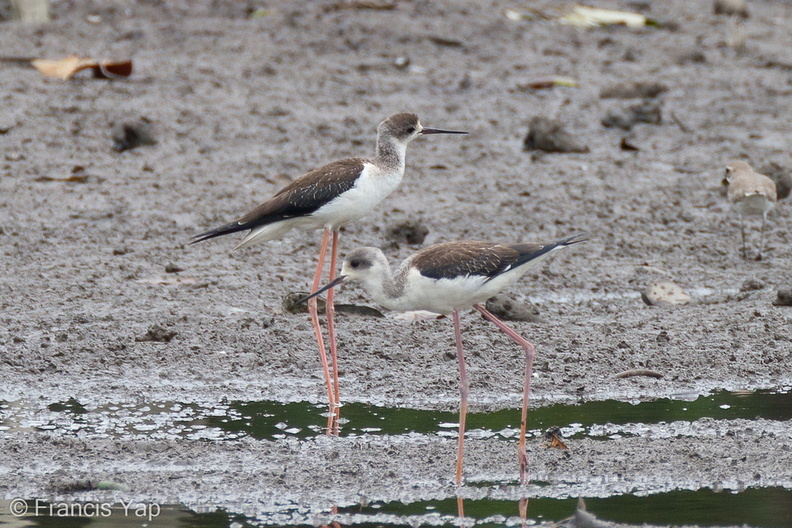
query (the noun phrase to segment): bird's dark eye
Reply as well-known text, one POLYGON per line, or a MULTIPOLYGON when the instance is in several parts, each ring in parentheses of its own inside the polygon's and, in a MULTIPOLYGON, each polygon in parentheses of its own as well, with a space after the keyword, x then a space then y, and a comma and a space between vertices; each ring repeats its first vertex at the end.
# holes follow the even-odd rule
POLYGON ((407 130, 409 134, 412 134, 416 132, 416 128, 411 126, 407 130))
POLYGON ((360 267, 360 261, 356 260, 352 260, 351 262, 350 260, 350 266, 354 269, 356 269, 360 267))

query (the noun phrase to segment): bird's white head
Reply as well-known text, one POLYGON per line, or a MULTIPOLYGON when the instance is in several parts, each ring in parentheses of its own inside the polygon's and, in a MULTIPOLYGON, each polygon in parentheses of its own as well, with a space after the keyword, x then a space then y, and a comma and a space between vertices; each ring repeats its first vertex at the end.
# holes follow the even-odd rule
POLYGON ((344 260, 342 266, 341 275, 345 276, 347 281, 364 282, 371 278, 376 278, 389 271, 389 264, 386 257, 380 249, 372 247, 361 247, 348 254, 344 260))
POLYGON ((412 113, 400 113, 392 115, 383 121, 378 125, 378 133, 379 137, 385 140, 392 140, 401 143, 405 145, 409 143, 420 135, 439 134, 466 134, 468 132, 428 128, 422 126, 417 115, 412 113))
POLYGON ((344 282, 361 282, 363 286, 376 300, 383 297, 383 293, 386 283, 392 280, 389 263, 381 250, 373 247, 361 247, 349 253, 343 262, 341 274, 332 281, 298 302, 305 302, 344 282))

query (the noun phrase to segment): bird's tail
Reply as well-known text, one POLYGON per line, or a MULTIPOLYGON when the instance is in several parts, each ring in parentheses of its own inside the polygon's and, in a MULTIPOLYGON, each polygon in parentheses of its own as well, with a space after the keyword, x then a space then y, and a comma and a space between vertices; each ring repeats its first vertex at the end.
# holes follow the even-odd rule
POLYGON ((521 254, 517 261, 510 265, 513 269, 529 262, 535 264, 542 260, 551 253, 560 249, 590 240, 586 233, 580 233, 556 241, 552 243, 543 245, 529 244, 518 244, 512 247, 518 250, 521 254))
POLYGON ((241 224, 236 221, 219 227, 194 236, 189 244, 193 244, 213 238, 250 229, 250 226, 241 224))
POLYGON ((587 233, 579 233, 574 235, 561 239, 550 245, 551 246, 561 247, 565 247, 584 242, 591 240, 587 233))

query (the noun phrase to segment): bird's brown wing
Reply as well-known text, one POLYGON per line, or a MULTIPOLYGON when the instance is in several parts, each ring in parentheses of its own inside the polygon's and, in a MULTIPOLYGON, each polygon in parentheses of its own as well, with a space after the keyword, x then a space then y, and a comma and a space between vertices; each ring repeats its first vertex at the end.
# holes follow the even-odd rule
POLYGON ((241 231, 249 230, 281 220, 310 215, 354 186, 358 176, 363 169, 365 160, 361 158, 351 158, 334 162, 309 172, 292 182, 266 201, 235 221, 195 236, 191 244, 212 238, 241 231))
POLYGON ((237 221, 241 225, 248 225, 252 228, 279 220, 293 217, 309 215, 336 198, 354 186, 359 175, 364 167, 364 160, 360 158, 352 158, 334 162, 309 172, 292 182, 277 193, 270 199, 260 205, 242 217, 237 221))
POLYGON ((450 279, 472 275, 491 278, 501 273, 519 259, 519 252, 508 246, 480 241, 466 241, 462 242, 443 243, 431 246, 415 254, 410 260, 410 265, 415 266, 423 276, 435 279, 450 279))
POLYGON ((437 279, 450 279, 467 276, 480 276, 490 280, 510 270, 528 263, 560 247, 565 247, 588 240, 584 235, 573 235, 548 244, 523 243, 506 245, 480 241, 451 242, 434 245, 418 252, 409 261, 409 265, 414 266, 426 277, 437 279))

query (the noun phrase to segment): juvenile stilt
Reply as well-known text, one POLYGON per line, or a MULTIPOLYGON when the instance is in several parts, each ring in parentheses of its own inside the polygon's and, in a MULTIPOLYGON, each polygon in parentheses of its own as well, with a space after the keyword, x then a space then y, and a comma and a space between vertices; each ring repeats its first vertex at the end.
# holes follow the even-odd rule
POLYGON ((452 242, 430 246, 409 257, 393 272, 382 251, 376 248, 359 248, 347 255, 343 262, 341 275, 303 300, 308 300, 346 280, 359 282, 378 304, 395 311, 424 310, 442 314, 452 314, 460 377, 460 413, 458 447, 455 481, 460 486, 463 480, 464 438, 468 405, 469 383, 464 356, 459 310, 471 306, 522 347, 525 353, 525 370, 518 456, 521 484, 527 484, 529 479, 526 440, 528 410, 535 349, 533 345, 479 304, 514 283, 526 273, 530 267, 556 251, 584 241, 584 237, 577 235, 562 239, 550 244, 499 244, 478 241, 452 242))

